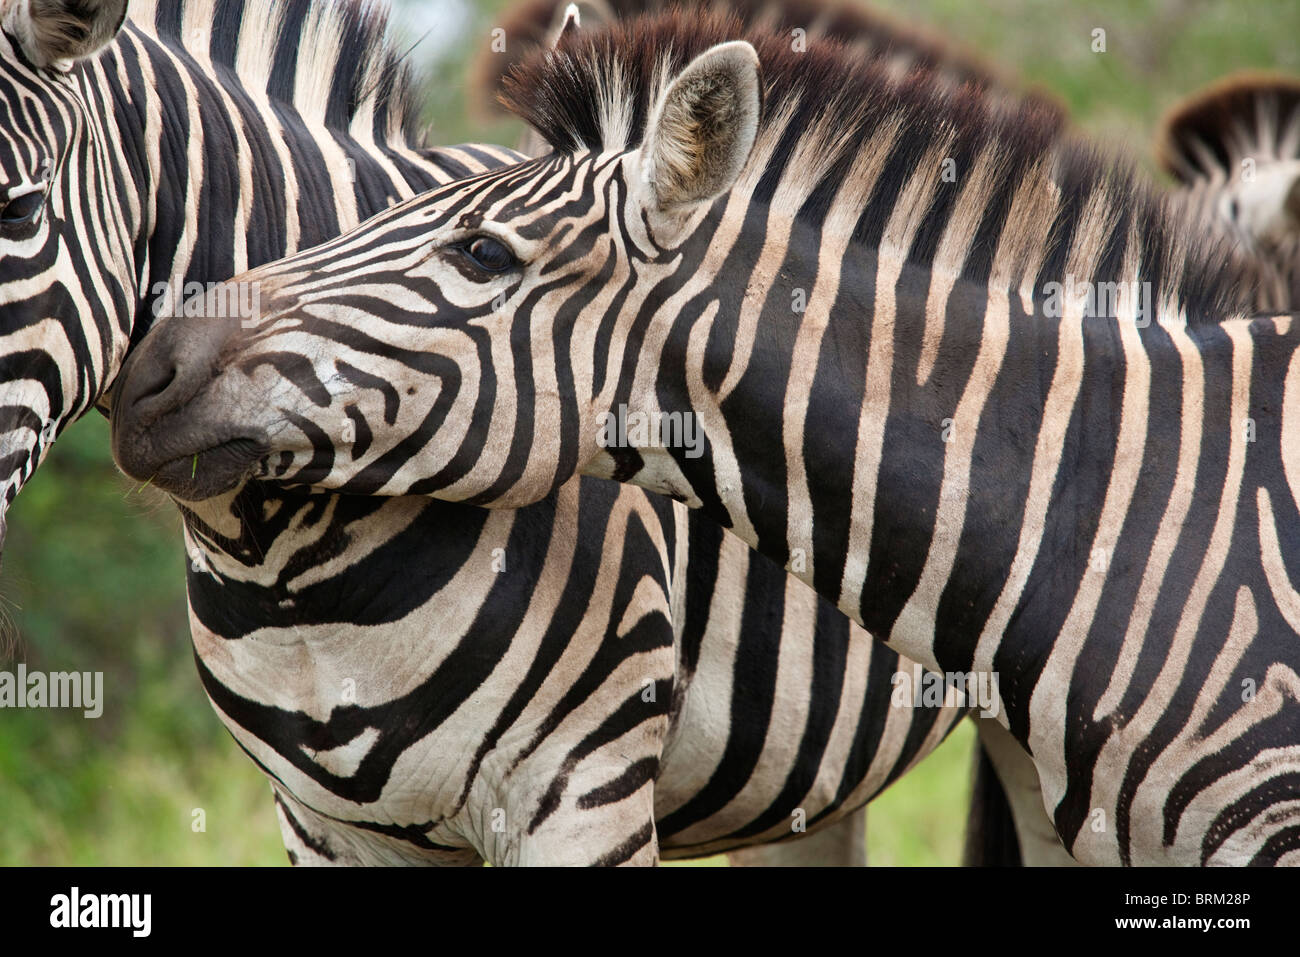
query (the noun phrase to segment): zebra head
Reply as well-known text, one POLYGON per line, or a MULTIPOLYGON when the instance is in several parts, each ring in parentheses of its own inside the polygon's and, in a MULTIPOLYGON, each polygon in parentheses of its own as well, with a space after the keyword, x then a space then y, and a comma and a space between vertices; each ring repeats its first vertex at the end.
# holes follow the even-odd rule
POLYGON ((5 483, 0 500, 0 537, 4 528, 3 513, 52 443, 59 429, 94 402, 127 346, 135 299, 131 232, 120 218, 126 205, 108 198, 131 186, 113 177, 116 165, 104 162, 110 135, 89 103, 94 95, 92 72, 79 66, 113 40, 125 18, 127 0, 16 0, 5 5, 0 43, 0 317, 0 480, 5 483))
MULTIPOLYGON (((758 55, 748 42, 731 40, 683 55, 666 43, 654 47, 666 57, 656 86, 596 108, 609 112, 590 141, 553 135, 555 153, 437 189, 373 218, 363 230, 236 278, 259 289, 260 317, 255 323, 205 321, 196 331, 182 318, 162 323, 131 353, 114 408, 114 451, 121 468, 189 501, 228 492, 248 476, 360 493, 421 494, 508 506, 536 500, 599 454, 599 412, 614 403, 617 381, 594 355, 564 355, 578 325, 596 335, 606 316, 629 315, 644 291, 666 296, 683 282, 681 246, 746 168, 760 119, 762 95, 758 55), (519 441, 533 449, 524 472, 498 480, 516 467, 519 441), (426 446, 431 456, 412 463, 403 451, 426 446), (628 289, 634 275, 650 280, 640 291, 628 289), (535 335, 543 322, 555 324, 554 336, 535 335)), ((578 52, 601 39, 583 33, 560 48, 578 52)))
POLYGON ((1181 102, 1166 116, 1157 139, 1157 156, 1164 169, 1179 182, 1190 201, 1219 223, 1272 274, 1278 289, 1259 306, 1271 309, 1293 309, 1300 305, 1300 78, 1263 74, 1245 74, 1229 77, 1181 102))
MULTIPOLYGON (((938 260, 936 293, 951 290, 964 268, 987 277, 993 251, 1002 249, 997 278, 1014 290, 1071 265, 1063 250, 1088 207, 1077 197, 1131 188, 1094 163, 1055 161, 1059 114, 1028 104, 1010 116, 977 91, 951 91, 925 75, 896 80, 884 69, 830 44, 798 53, 783 34, 739 31, 731 22, 668 15, 565 38, 514 76, 509 102, 553 147, 545 157, 446 186, 381 214, 349 236, 239 277, 259 286, 262 312, 250 328, 227 322, 198 350, 192 337, 160 327, 134 353, 114 415, 114 450, 124 471, 191 500, 227 492, 248 478, 367 494, 424 494, 479 505, 514 508, 537 500, 577 472, 629 481, 707 508, 716 485, 737 487, 737 448, 770 435, 743 411, 817 365, 816 342, 835 310, 837 335, 852 339, 872 307, 876 263, 919 275, 938 260), (785 351, 797 358, 756 376, 748 369, 785 351), (946 188, 948 165, 968 172, 946 188)), ((1135 236, 1173 232, 1147 194, 1133 191, 1135 236)), ((1178 282, 1177 258, 1156 259, 1150 301, 1178 282)), ((1122 241, 1096 246, 1115 260, 1122 241)))

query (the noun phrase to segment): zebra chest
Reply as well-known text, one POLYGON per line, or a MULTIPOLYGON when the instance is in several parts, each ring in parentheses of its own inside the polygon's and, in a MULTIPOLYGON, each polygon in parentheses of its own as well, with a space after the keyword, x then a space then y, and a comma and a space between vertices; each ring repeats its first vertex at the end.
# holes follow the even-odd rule
MULTIPOLYGON (((316 526, 342 525, 350 540, 337 548, 327 544, 332 532, 319 532, 321 562, 292 576, 269 571, 279 553, 269 548, 259 570, 274 584, 238 583, 242 569, 218 557, 190 578, 192 633, 201 680, 222 721, 275 782, 286 843, 300 860, 332 860, 319 846, 345 861, 463 863, 467 850, 499 863, 590 858, 596 843, 618 848, 627 840, 623 803, 610 795, 613 812, 590 796, 616 782, 654 770, 666 731, 673 651, 662 546, 646 536, 597 538, 576 519, 577 498, 563 494, 547 526, 527 514, 473 510, 475 525, 458 529, 448 511, 396 502, 359 525, 327 511, 316 518, 316 526), (243 626, 233 603, 255 608, 260 626, 243 626), (625 732, 592 746, 593 735, 630 720, 625 732), (281 623, 266 624, 271 603, 281 611, 281 623), (420 541, 441 546, 425 561, 420 541), (436 536, 427 526, 429 513, 438 516, 436 536)), ((649 816, 650 778, 642 779, 639 816, 649 816)))
POLYGON ((192 619, 192 634, 201 678, 218 714, 235 738, 295 796, 320 814, 356 820, 394 820, 429 822, 452 816, 470 777, 478 741, 473 728, 453 719, 457 710, 474 707, 473 693, 457 694, 438 674, 456 644, 430 635, 429 623, 409 620, 381 627, 264 629, 234 641, 216 636, 192 619))

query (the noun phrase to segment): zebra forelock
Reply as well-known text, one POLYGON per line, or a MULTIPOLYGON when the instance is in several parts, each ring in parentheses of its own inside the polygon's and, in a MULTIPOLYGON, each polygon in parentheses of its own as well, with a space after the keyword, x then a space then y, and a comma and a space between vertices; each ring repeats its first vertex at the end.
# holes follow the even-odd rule
POLYGON ((1094 264, 1138 262, 1156 300, 1193 323, 1251 312, 1256 271, 1224 237, 1194 226, 1186 210, 1162 197, 1134 173, 1132 166, 1078 140, 1060 138, 1058 110, 1036 98, 1010 103, 971 83, 956 89, 937 72, 922 70, 897 78, 882 60, 866 60, 850 46, 826 39, 802 48, 784 32, 744 27, 736 17, 687 15, 676 12, 565 36, 554 49, 536 52, 506 79, 503 102, 560 153, 628 151, 640 145, 655 105, 669 81, 697 56, 720 43, 743 38, 759 53, 765 89, 764 117, 747 172, 754 198, 816 224, 841 200, 840 187, 885 140, 891 144, 873 188, 862 195, 853 239, 887 248, 898 197, 925 163, 951 167, 951 177, 938 170, 914 208, 916 219, 898 253, 919 266, 979 278, 987 268, 992 244, 975 240, 1023 231, 1038 236, 1041 223, 1014 217, 1048 215, 1051 225, 1038 248, 1025 248, 1014 278, 1037 288, 1060 277, 1078 242, 1095 245, 1097 237, 1079 237, 1081 227, 1108 228, 1094 264), (983 218, 963 247, 940 243, 969 183, 980 183, 983 218), (1055 211, 1014 200, 1026 183, 1036 181, 1057 200, 1055 211), (1107 196, 1115 216, 1084 217, 1094 197, 1107 196), (1134 256, 1125 256, 1128 243, 1139 243, 1134 256))

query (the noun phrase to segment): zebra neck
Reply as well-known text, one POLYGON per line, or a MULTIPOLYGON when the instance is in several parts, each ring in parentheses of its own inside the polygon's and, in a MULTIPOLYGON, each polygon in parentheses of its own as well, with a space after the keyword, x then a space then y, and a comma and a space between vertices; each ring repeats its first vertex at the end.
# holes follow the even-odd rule
POLYGON ((174 315, 191 296, 242 271, 331 239, 396 201, 442 182, 463 171, 405 146, 361 140, 302 117, 292 105, 270 100, 265 92, 246 87, 235 74, 160 41, 131 24, 103 58, 97 71, 102 97, 115 123, 116 151, 139 198, 135 244, 141 296, 130 335, 138 343, 158 316, 174 315))
POLYGON ((1232 440, 1250 419, 1259 443, 1279 437, 1278 402, 1251 407, 1250 386, 1257 337, 1277 333, 1244 320, 1195 327, 1099 317, 1037 315, 1043 304, 959 282, 941 299, 947 313, 937 327, 926 322, 933 276, 854 253, 848 258, 829 310, 790 314, 788 297, 769 292, 756 341, 727 325, 726 306, 740 294, 674 313, 666 351, 645 360, 659 370, 643 395, 627 386, 630 407, 691 414, 707 439, 705 453, 692 458, 685 448, 638 450, 633 465, 621 450, 598 459, 592 474, 612 475, 688 500, 813 587, 893 648, 937 671, 995 670, 994 653, 1040 654, 1057 634, 1089 623, 1112 564, 1138 539, 1120 539, 1126 521, 1142 524, 1147 551, 1174 494, 1189 515, 1193 496, 1240 473, 1245 464, 1232 440), (1197 476, 1215 475, 1215 482, 1197 485, 1197 476))

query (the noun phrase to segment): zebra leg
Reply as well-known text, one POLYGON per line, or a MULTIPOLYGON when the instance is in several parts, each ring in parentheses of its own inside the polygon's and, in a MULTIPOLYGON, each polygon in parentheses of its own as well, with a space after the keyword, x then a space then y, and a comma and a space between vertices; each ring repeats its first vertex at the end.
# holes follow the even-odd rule
POLYGON ((839 867, 867 865, 866 835, 866 807, 862 807, 835 823, 795 840, 743 848, 727 853, 730 866, 808 866, 839 867))
POLYGON ((653 805, 653 776, 658 764, 657 757, 613 763, 626 752, 635 751, 635 744, 625 740, 613 745, 602 761, 598 752, 588 766, 566 774, 563 760, 540 758, 536 763, 538 777, 523 773, 520 779, 544 782, 545 787, 516 789, 500 798, 471 796, 461 830, 478 835, 475 841, 494 866, 656 866, 660 860, 653 805))
POLYGON ((972 783, 962 864, 967 867, 980 866, 1020 866, 1023 862, 1011 808, 1006 792, 995 770, 987 750, 977 741, 974 750, 972 783))
MULTIPOLYGON (((1032 760, 1019 743, 996 720, 972 715, 978 729, 979 745, 995 772, 1005 794, 1020 851, 1020 862, 1026 866, 1062 866, 1076 863, 1069 855, 1057 836, 1053 823, 1043 804, 1040 784, 1032 760)), ((970 859, 972 839, 968 834, 967 863, 1005 863, 995 860, 983 861, 970 859)), ((987 795, 978 796, 986 816, 995 810, 987 801, 987 795)), ((976 828, 989 826, 986 820, 976 823, 976 828)))
POLYGON ((417 848, 410 840, 391 835, 381 834, 321 816, 273 784, 272 788, 283 841, 290 863, 296 866, 377 866, 418 865, 469 866, 482 864, 482 859, 473 848, 445 848, 434 851, 417 848))

